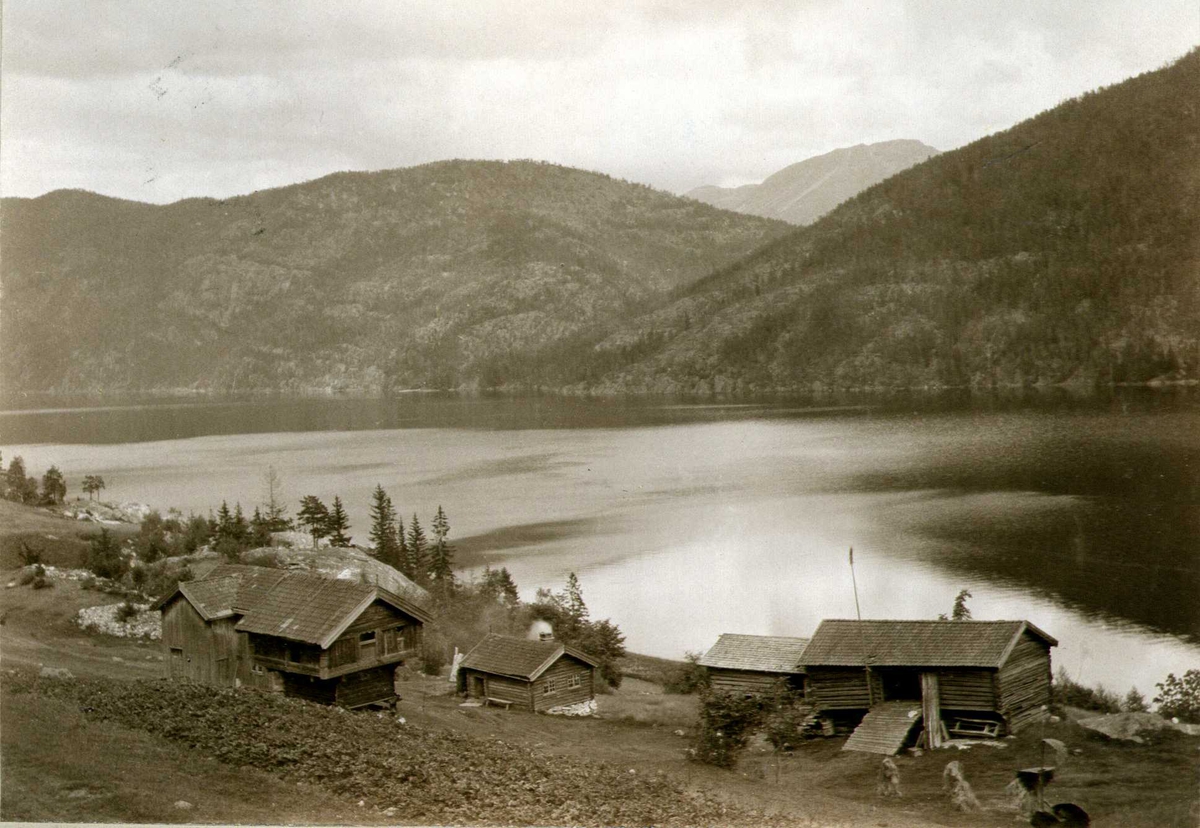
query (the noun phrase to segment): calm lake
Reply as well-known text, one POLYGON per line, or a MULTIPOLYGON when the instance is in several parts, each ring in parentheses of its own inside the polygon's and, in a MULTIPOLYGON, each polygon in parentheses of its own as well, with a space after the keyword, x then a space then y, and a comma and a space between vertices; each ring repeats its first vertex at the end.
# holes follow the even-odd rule
POLYGON ((439 504, 445 507, 462 565, 507 565, 527 598, 540 586, 561 587, 567 572, 578 571, 593 617, 611 617, 623 629, 630 650, 671 657, 706 648, 723 632, 809 636, 822 618, 854 618, 848 550, 852 545, 863 618, 936 618, 967 587, 975 618, 1026 618, 1060 639, 1054 662, 1085 682, 1124 691, 1134 684, 1149 697, 1166 674, 1200 666, 1200 398, 1193 392, 1132 392, 1106 400, 898 402, 828 406, 770 403, 735 406, 415 395, 386 400, 271 400, 90 407, 66 405, 0 411, 0 447, 6 460, 20 453, 33 474, 55 463, 65 472, 73 495, 85 473, 105 476, 105 499, 207 513, 224 499, 251 508, 263 499, 263 473, 274 465, 293 510, 302 495, 342 496, 358 540, 366 542, 370 491, 382 483, 407 521, 415 511, 426 528, 439 504))

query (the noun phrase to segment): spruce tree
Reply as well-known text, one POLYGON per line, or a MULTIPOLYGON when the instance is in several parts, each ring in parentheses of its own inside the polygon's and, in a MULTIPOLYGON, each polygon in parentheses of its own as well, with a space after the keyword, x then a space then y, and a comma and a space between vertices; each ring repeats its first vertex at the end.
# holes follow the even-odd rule
POLYGON ((42 502, 48 505, 54 505, 62 503, 65 499, 67 491, 65 480, 61 472, 57 467, 52 465, 42 477, 42 502))
POLYGON ((223 500, 217 514, 216 533, 218 540, 230 539, 234 539, 234 520, 226 501, 223 500))
POLYGON ((413 573, 409 570, 408 551, 405 530, 402 518, 397 517, 394 535, 394 553, 395 560, 389 563, 412 581, 413 573))
POLYGON ((347 534, 349 527, 348 518, 339 497, 335 495, 332 508, 329 512, 327 527, 331 545, 335 547, 350 547, 352 538, 347 534))
POLYGON ((393 564, 395 558, 396 514, 392 502, 381 486, 378 484, 372 495, 371 517, 372 521, 369 537, 373 547, 373 555, 382 562, 393 564))
POLYGON ((447 536, 450 530, 448 520, 441 505, 439 505, 432 526, 434 533, 435 540, 430 562, 430 576, 435 583, 447 588, 452 588, 454 583, 453 566, 453 548, 447 543, 447 536))
POLYGON ((407 555, 408 564, 412 574, 408 576, 419 583, 425 582, 428 578, 429 565, 428 561, 427 542, 425 535, 415 512, 408 532, 407 555))

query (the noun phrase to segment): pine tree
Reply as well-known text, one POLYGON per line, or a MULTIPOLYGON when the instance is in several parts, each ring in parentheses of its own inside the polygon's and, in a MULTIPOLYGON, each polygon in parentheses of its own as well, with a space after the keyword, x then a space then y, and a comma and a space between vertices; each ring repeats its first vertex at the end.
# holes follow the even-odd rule
POLYGON ((268 466, 267 470, 264 475, 264 485, 266 496, 265 510, 263 517, 268 530, 272 532, 286 531, 292 528, 291 522, 286 516, 286 504, 278 498, 282 486, 281 479, 273 466, 268 466))
POLYGON ((373 546, 373 555, 381 561, 390 564, 395 560, 396 514, 391 499, 378 483, 372 497, 371 515, 372 521, 369 537, 373 546))
POLYGON ((412 573, 409 577, 421 584, 428 579, 429 562, 428 564, 427 541, 416 514, 414 513, 408 532, 407 553, 408 567, 412 573))
POLYGON ((231 525, 231 538, 240 545, 244 545, 249 541, 250 531, 249 525, 244 515, 240 502, 235 505, 235 509, 231 525))
POLYGON ((447 536, 450 530, 448 520, 441 505, 439 505, 432 526, 434 532, 435 540, 430 562, 430 576, 435 583, 447 588, 453 588, 454 583, 453 564, 453 549, 447 542, 447 536))
POLYGON ((65 480, 61 472, 57 467, 52 465, 42 477, 42 502, 48 505, 60 504, 65 500, 67 491, 65 480))
POLYGON ((223 500, 217 514, 216 533, 218 540, 230 539, 234 539, 234 520, 226 501, 223 500))
POLYGON ((412 580, 414 574, 409 571, 408 550, 404 525, 402 518, 397 517, 394 536, 394 556, 395 560, 388 563, 412 580))
POLYGON ((272 541, 271 532, 271 523, 269 519, 261 513, 260 509, 256 506, 250 522, 250 542, 252 546, 256 548, 263 547, 269 547, 272 541))
POLYGON ((329 534, 328 526, 329 516, 328 508, 316 496, 308 495, 301 500, 301 507, 297 514, 297 522, 302 526, 307 527, 312 537, 314 550, 318 547, 320 538, 325 537, 329 534))
POLYGON ((350 547, 352 538, 346 532, 350 529, 348 519, 339 496, 335 496, 332 508, 329 513, 327 528, 331 545, 335 547, 350 547))

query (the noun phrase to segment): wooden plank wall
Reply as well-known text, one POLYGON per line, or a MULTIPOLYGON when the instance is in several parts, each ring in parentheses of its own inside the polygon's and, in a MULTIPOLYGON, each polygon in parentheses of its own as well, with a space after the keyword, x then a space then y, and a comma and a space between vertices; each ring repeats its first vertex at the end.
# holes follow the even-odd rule
POLYGON ((555 707, 588 701, 594 697, 594 669, 569 655, 563 655, 534 682, 533 695, 535 711, 542 711, 555 707), (579 687, 568 686, 571 677, 579 677, 579 687), (550 686, 552 681, 557 687, 549 693, 544 691, 550 686))
POLYGON ((1052 674, 1049 646, 1046 642, 1026 631, 996 676, 999 709, 1005 718, 1010 732, 1016 732, 1026 725, 1037 720, 1041 714, 1040 707, 1050 703, 1052 674))
POLYGON ((239 673, 239 634, 233 629, 235 620, 229 617, 207 623, 185 598, 177 598, 163 611, 162 640, 169 678, 193 681, 220 686, 235 686, 239 673), (182 650, 182 656, 172 656, 173 647, 182 650))

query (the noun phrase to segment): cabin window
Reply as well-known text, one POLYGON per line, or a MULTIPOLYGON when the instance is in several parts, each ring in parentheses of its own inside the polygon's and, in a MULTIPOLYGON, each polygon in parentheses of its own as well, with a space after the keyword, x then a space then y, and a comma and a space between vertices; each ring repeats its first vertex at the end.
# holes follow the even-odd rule
POLYGON ((577 688, 581 687, 581 675, 577 673, 569 677, 567 681, 567 688, 577 688))
POLYGON ((561 688, 560 679, 556 677, 552 677, 545 680, 543 684, 543 694, 550 694, 556 692, 561 688))
POLYGON ((251 666, 252 673, 259 675, 265 675, 265 670, 260 664, 255 663, 251 666))
POLYGON ((376 638, 376 633, 372 631, 370 632, 360 634, 359 639, 360 645, 374 645, 376 638))
POLYGON ((376 656, 376 635, 375 631, 360 634, 359 641, 360 660, 369 662, 375 660, 376 656))

